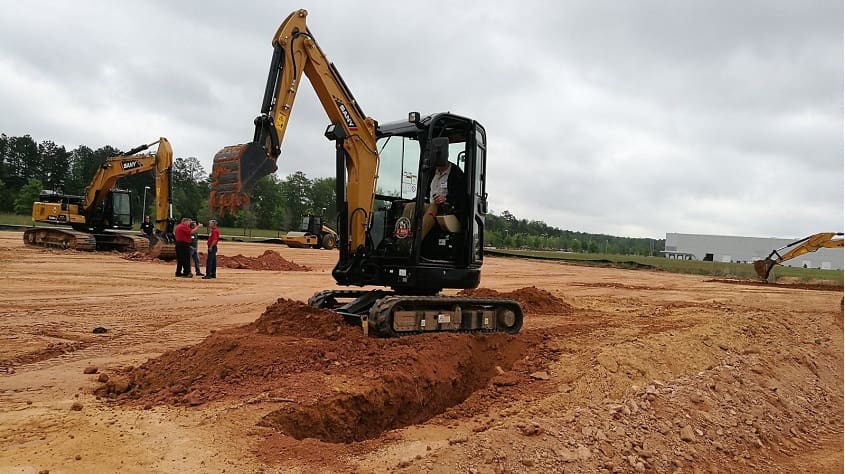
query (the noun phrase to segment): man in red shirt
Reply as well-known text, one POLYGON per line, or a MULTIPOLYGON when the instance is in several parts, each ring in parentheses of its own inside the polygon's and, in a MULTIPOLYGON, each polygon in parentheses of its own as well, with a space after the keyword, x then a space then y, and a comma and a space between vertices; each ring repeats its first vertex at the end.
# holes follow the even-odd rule
POLYGON ((175 226, 174 231, 176 256, 177 258, 176 277, 182 277, 191 278, 190 255, 191 235, 201 228, 203 224, 199 224, 191 230, 190 224, 191 218, 183 217, 178 225, 175 226))
POLYGON ((219 231, 216 220, 210 220, 209 223, 210 228, 208 238, 207 240, 208 252, 206 263, 206 273, 203 279, 212 279, 216 278, 216 267, 217 245, 219 241, 219 231))

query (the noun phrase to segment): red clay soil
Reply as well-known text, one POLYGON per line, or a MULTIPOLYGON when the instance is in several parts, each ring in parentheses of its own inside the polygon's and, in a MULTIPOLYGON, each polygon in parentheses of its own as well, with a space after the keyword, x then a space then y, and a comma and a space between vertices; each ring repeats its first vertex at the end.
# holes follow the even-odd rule
MULTIPOLYGON (((278 253, 272 250, 266 250, 263 254, 257 257, 246 257, 239 254, 232 257, 228 257, 224 255, 218 255, 217 260, 217 266, 224 268, 260 270, 285 271, 311 271, 311 268, 288 261, 278 253)), ((205 266, 206 257, 205 253, 200 252, 199 257, 202 265, 205 266)))
MULTIPOLYGON (((230 330, 214 332, 199 344, 166 353, 124 373, 114 375, 95 392, 100 396, 116 398, 118 402, 149 406, 159 404, 193 406, 223 399, 284 401, 285 406, 264 416, 259 424, 274 428, 296 439, 314 438, 329 442, 359 441, 376 437, 387 430, 422 422, 460 403, 492 381, 495 387, 512 387, 538 368, 538 358, 522 359, 527 347, 542 348, 542 336, 493 334, 489 335, 440 333, 389 339, 366 338, 359 328, 347 325, 340 316, 330 311, 314 308, 293 300, 279 299, 255 322, 230 330)), ((461 404, 462 413, 486 406, 490 402, 482 397, 473 405, 461 404)))
MULTIPOLYGON (((221 268, 278 271, 312 271, 310 267, 294 263, 281 256, 278 252, 268 249, 261 255, 257 257, 247 257, 240 254, 230 257, 223 255, 218 255, 217 260, 217 266, 221 268)), ((173 262, 153 258, 142 252, 134 252, 121 255, 124 259, 135 261, 154 262, 166 263, 172 265, 173 262)), ((199 252, 199 258, 202 266, 205 266, 207 255, 203 252, 199 252)))
POLYGON ((548 291, 531 286, 508 292, 499 292, 493 289, 481 288, 462 290, 458 294, 462 296, 467 296, 497 298, 505 298, 517 301, 525 313, 550 314, 571 314, 573 311, 573 307, 560 298, 554 295, 548 291))

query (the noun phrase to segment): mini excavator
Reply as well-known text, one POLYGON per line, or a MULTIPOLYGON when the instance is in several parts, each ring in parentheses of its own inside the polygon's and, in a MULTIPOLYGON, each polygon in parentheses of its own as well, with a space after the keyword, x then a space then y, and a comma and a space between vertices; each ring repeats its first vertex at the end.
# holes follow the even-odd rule
POLYGON ((767 281, 773 266, 805 254, 816 251, 821 248, 839 248, 843 247, 843 233, 818 233, 812 235, 788 244, 783 247, 773 250, 768 257, 762 260, 753 261, 754 269, 762 281, 767 281))
POLYGON ((152 257, 167 260, 175 259, 175 249, 173 231, 171 175, 172 161, 172 148, 168 140, 163 137, 154 142, 136 147, 124 154, 106 159, 100 166, 82 196, 43 191, 32 207, 32 219, 36 226, 25 231, 23 237, 25 245, 32 246, 93 251, 97 250, 147 253, 152 257), (115 188, 118 179, 151 170, 155 177, 156 222, 152 239, 127 232, 133 228, 132 209, 129 191, 115 188), (157 144, 156 154, 137 154, 157 144))
POLYGON ((487 145, 485 128, 476 120, 446 112, 424 116, 412 111, 405 120, 381 124, 366 116, 334 65, 329 62, 306 25, 306 10, 297 10, 287 17, 272 38, 273 53, 259 117, 254 120, 255 132, 251 143, 226 147, 215 155, 211 175, 210 208, 217 213, 233 212, 246 205, 257 180, 276 171, 276 163, 303 72, 313 87, 330 121, 324 136, 335 144, 338 249, 339 259, 331 274, 340 286, 375 286, 379 289, 325 290, 309 298, 309 305, 333 310, 369 334, 381 337, 441 331, 518 333, 524 318, 518 302, 509 299, 443 296, 440 290, 478 287, 483 257, 485 215, 487 211, 486 174, 487 145), (461 212, 437 216, 437 225, 423 238, 422 225, 425 202, 436 165, 448 161, 461 169, 465 178, 461 191, 466 205, 461 212))

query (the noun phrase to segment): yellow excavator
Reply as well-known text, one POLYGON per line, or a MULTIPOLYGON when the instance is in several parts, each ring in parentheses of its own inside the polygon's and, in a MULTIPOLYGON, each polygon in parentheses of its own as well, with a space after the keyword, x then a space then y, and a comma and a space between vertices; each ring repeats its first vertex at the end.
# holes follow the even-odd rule
POLYGON ((338 236, 336 232, 324 224, 322 216, 311 215, 303 216, 299 230, 288 232, 280 240, 289 247, 296 248, 332 249, 336 248, 338 236))
POLYGON ((106 159, 100 166, 82 196, 67 195, 43 190, 38 201, 33 203, 32 219, 36 226, 25 231, 23 237, 25 245, 37 247, 49 247, 90 251, 99 250, 136 251, 148 253, 152 257, 168 260, 175 259, 171 189, 172 148, 168 140, 163 137, 154 142, 136 147, 124 154, 106 159), (152 170, 155 178, 156 221, 152 238, 129 232, 133 227, 132 207, 129 191, 116 188, 117 179, 152 170), (156 154, 137 154, 157 144, 156 154))
POLYGON ((306 10, 297 10, 287 17, 272 38, 273 53, 259 117, 254 120, 255 132, 251 143, 222 148, 214 158, 211 178, 210 207, 215 213, 230 212, 247 205, 257 179, 277 171, 276 163, 303 73, 312 85, 330 121, 324 136, 335 144, 337 223, 339 259, 331 274, 340 286, 378 286, 374 289, 324 290, 309 298, 309 305, 333 310, 369 334, 383 337, 437 331, 518 333, 524 316, 516 300, 441 295, 441 290, 474 288, 479 285, 483 256, 485 217, 487 210, 486 173, 487 144, 485 128, 476 120, 446 112, 423 116, 417 112, 408 113, 407 119, 382 124, 365 115, 334 65, 329 62, 306 25, 306 10), (423 217, 436 167, 448 163, 463 177, 460 187, 447 191, 466 203, 452 214, 438 216, 436 226, 423 237, 423 217))
POLYGON ((753 261, 754 268, 761 280, 767 281, 773 266, 805 254, 816 251, 821 248, 839 248, 843 247, 843 233, 818 233, 812 235, 788 244, 771 252, 769 256, 762 260, 753 261))

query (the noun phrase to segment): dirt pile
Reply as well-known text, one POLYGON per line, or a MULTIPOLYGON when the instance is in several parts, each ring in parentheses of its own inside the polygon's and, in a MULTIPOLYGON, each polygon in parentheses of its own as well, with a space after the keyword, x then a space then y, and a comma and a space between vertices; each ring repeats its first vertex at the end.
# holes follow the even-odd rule
MULTIPOLYGON (((221 268, 278 271, 309 271, 313 270, 309 267, 292 262, 281 256, 278 252, 268 249, 264 253, 257 257, 247 257, 240 254, 231 257, 220 254, 217 257, 217 266, 221 268)), ((151 257, 147 254, 143 252, 132 252, 125 254, 121 254, 121 257, 127 260, 149 262, 164 263, 173 265, 173 262, 151 257)), ((206 265, 207 254, 203 252, 199 252, 199 257, 202 267, 206 265)))
MULTIPOLYGON (((247 257, 239 254, 232 257, 221 255, 217 255, 217 266, 223 268, 278 271, 311 271, 311 268, 288 261, 277 252, 268 249, 261 255, 257 257, 247 257)), ((202 266, 205 266, 207 255, 201 251, 199 255, 202 266)))
POLYGON ((134 252, 124 253, 120 253, 119 256, 125 260, 136 261, 151 262, 170 263, 160 259, 151 257, 145 252, 136 251, 134 252))
POLYGON ((115 377, 97 390, 97 394, 129 403, 186 405, 193 406, 216 400, 235 398, 248 401, 284 400, 287 405, 266 415, 260 424, 275 428, 297 439, 315 438, 330 442, 350 442, 376 437, 386 430, 422 422, 460 403, 517 363, 522 368, 519 376, 526 378, 535 366, 521 359, 532 338, 503 335, 434 334, 390 339, 366 338, 359 328, 348 326, 338 314, 281 298, 253 323, 230 330, 215 332, 199 344, 170 352, 115 377))
POLYGON ((518 302, 522 308, 524 313, 561 314, 565 315, 570 314, 574 311, 573 307, 560 298, 545 290, 531 286, 508 292, 501 292, 491 289, 483 288, 469 289, 460 291, 458 295, 465 296, 499 298, 505 298, 514 300, 518 302))

